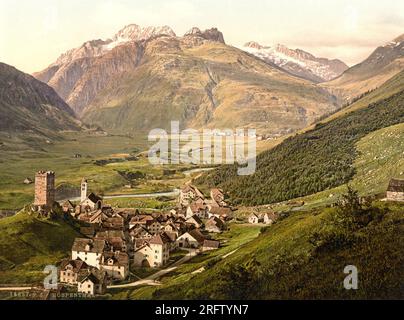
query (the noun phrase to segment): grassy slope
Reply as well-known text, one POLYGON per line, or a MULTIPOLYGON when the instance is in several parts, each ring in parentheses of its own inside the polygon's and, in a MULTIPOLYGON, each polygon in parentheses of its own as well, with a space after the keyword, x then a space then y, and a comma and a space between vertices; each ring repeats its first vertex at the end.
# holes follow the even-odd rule
POLYGON ((243 177, 237 177, 235 166, 220 169, 206 175, 200 182, 215 185, 220 185, 229 192, 234 202, 251 205, 277 202, 311 194, 341 185, 351 180, 355 173, 354 161, 358 154, 354 145, 362 138, 368 134, 379 129, 403 122, 404 112, 403 104, 404 98, 404 90, 391 97, 355 111, 329 122, 319 124, 315 129, 286 140, 280 145, 258 156, 257 161, 257 171, 254 175, 243 177))
MULTIPOLYGON (((348 106, 340 110, 319 122, 328 122, 342 116, 354 111, 364 108, 371 104, 381 100, 389 97, 401 91, 404 87, 404 71, 401 71, 396 75, 388 80, 383 85, 367 94, 362 98, 348 106)), ((306 128, 302 131, 307 131, 313 129, 315 125, 306 128)))
POLYGON ((39 281, 44 278, 42 271, 46 265, 57 263, 60 259, 68 256, 75 237, 79 236, 79 233, 69 224, 61 218, 54 220, 48 220, 38 219, 22 211, 18 214, 12 217, 0 220, 0 284, 30 284, 39 281))
POLYGON ((320 231, 329 224, 328 220, 332 209, 317 211, 296 213, 270 227, 256 239, 248 243, 227 259, 219 262, 212 268, 192 277, 185 282, 158 289, 153 297, 161 299, 229 299, 236 298, 235 293, 242 285, 255 288, 242 297, 249 299, 291 299, 342 298, 350 299, 373 298, 402 298, 399 279, 403 276, 403 259, 402 254, 404 242, 403 205, 379 204, 379 206, 388 206, 390 211, 384 215, 380 222, 373 222, 353 234, 357 237, 353 244, 317 253, 309 240, 314 231, 320 231), (244 283, 234 278, 234 283, 227 283, 223 275, 240 266, 247 265, 256 259, 260 265, 258 269, 259 279, 244 283), (342 284, 345 277, 343 270, 346 265, 356 265, 359 271, 359 291, 345 291, 342 284))
POLYGON ((90 182, 90 189, 95 192, 112 194, 157 192, 158 191, 170 191, 183 183, 185 178, 179 173, 175 176, 163 176, 164 169, 179 169, 185 166, 151 166, 147 158, 142 158, 138 161, 126 161, 99 166, 95 164, 95 160, 115 158, 122 158, 131 154, 136 154, 138 150, 147 150, 147 142, 144 136, 135 137, 119 136, 98 136, 86 133, 64 133, 63 140, 56 140, 50 139, 50 143, 46 143, 46 139, 42 137, 23 137, 0 135, 0 141, 5 144, 0 147, 1 152, 0 162, 2 169, 0 173, 0 209, 16 209, 21 208, 33 200, 33 185, 24 185, 23 182, 26 177, 33 179, 36 170, 52 170, 56 172, 57 180, 57 186, 62 185, 79 186, 81 179, 85 176, 90 182), (118 171, 141 172, 147 176, 132 189, 124 189, 129 182, 118 173, 118 171), (76 153, 83 155, 78 159, 73 158, 76 153), (157 179, 163 177, 166 181, 157 179))

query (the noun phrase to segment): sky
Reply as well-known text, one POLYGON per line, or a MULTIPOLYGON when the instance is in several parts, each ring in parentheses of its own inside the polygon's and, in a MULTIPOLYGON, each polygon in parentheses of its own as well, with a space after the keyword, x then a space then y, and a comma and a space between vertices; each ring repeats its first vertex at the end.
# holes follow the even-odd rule
POLYGON ((256 41, 264 45, 283 44, 291 48, 300 48, 321 57, 338 58, 351 65, 361 62, 378 46, 382 45, 404 33, 404 1, 400 0, 233 0, 46 0, 0 0, 0 61, 12 65, 25 72, 30 73, 44 69, 58 58, 63 52, 76 47, 89 40, 110 38, 126 25, 133 23, 143 26, 154 26, 169 25, 178 35, 182 35, 194 26, 204 29, 216 26, 223 33, 227 43, 239 47, 249 41, 256 41))

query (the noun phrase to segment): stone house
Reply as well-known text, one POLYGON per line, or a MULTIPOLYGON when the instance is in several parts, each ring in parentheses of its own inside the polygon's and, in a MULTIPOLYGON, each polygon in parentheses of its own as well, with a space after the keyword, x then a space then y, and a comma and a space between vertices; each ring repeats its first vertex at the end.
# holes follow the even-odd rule
POLYGON ((94 239, 76 238, 72 247, 72 260, 76 260, 79 259, 83 261, 88 265, 100 269, 100 264, 102 260, 102 256, 103 252, 107 249, 107 245, 105 240, 98 239, 94 239))
POLYGON ((116 280, 125 280, 129 274, 129 255, 123 252, 105 252, 102 259, 101 266, 101 270, 105 271, 108 276, 116 280))
POLYGON ((231 208, 226 207, 222 207, 208 206, 208 218, 210 218, 214 216, 221 219, 225 221, 232 218, 232 212, 231 208))
POLYGON ((100 295, 105 294, 107 285, 107 280, 106 273, 103 271, 96 270, 92 269, 94 270, 88 271, 88 270, 80 273, 77 280, 78 284, 78 292, 87 294, 92 295, 100 295))
POLYGON ((206 251, 215 250, 219 248, 220 246, 220 242, 216 240, 205 240, 203 243, 202 247, 202 251, 206 251))
POLYGON ((194 226, 192 227, 198 228, 198 229, 203 227, 203 223, 201 219, 198 216, 194 215, 186 220, 186 224, 189 225, 194 226))
POLYGON ((134 257, 134 265, 144 267, 150 267, 154 268, 163 266, 167 263, 169 259, 170 245, 171 240, 165 233, 161 233, 156 235, 149 240, 144 242, 142 246, 135 250, 134 257))
POLYGON ((201 191, 194 186, 190 185, 185 185, 180 191, 179 200, 179 204, 184 207, 190 206, 189 205, 193 202, 199 200, 204 200, 204 196, 201 191))
POLYGON ((206 205, 204 204, 193 202, 187 208, 186 214, 186 218, 189 218, 195 215, 199 217, 201 219, 206 219, 208 216, 208 209, 206 205))
POLYGON ((387 200, 392 201, 404 201, 404 180, 396 179, 391 179, 387 190, 387 200))
POLYGON ((207 232, 220 233, 226 230, 227 228, 226 224, 220 219, 216 217, 212 217, 207 221, 205 225, 205 229, 207 232))
POLYGON ((204 235, 197 229, 193 229, 193 230, 187 232, 181 235, 176 241, 178 243, 178 247, 183 248, 198 248, 202 246, 205 239, 204 235))
POLYGON ((98 196, 93 193, 89 194, 84 200, 81 201, 80 206, 82 211, 91 211, 98 210, 102 208, 102 198, 98 196))
POLYGON ((256 214, 252 213, 248 218, 248 223, 253 224, 257 224, 261 222, 260 218, 256 214))
POLYGON ((132 241, 135 241, 135 239, 149 239, 153 237, 153 236, 148 230, 141 226, 135 226, 129 230, 129 235, 132 241))
POLYGON ((87 264, 84 261, 80 260, 64 260, 61 262, 60 269, 60 274, 59 278, 61 283, 65 283, 73 285, 77 285, 78 274, 84 270, 88 270, 89 268, 87 264))
POLYGON ((75 209, 75 205, 70 201, 69 200, 65 201, 62 205, 62 209, 64 213, 70 213, 70 214, 74 213, 75 209))
POLYGON ((223 192, 223 190, 215 188, 213 189, 211 189, 210 194, 212 201, 214 201, 215 204, 220 207, 226 207, 227 205, 227 203, 223 200, 225 200, 225 196, 223 192))
POLYGON ((263 223, 266 224, 271 225, 276 221, 278 217, 274 212, 269 212, 271 213, 267 213, 263 214, 262 219, 263 223))
POLYGON ((156 220, 150 220, 146 223, 146 227, 149 232, 153 235, 159 234, 161 231, 162 226, 161 223, 156 220))

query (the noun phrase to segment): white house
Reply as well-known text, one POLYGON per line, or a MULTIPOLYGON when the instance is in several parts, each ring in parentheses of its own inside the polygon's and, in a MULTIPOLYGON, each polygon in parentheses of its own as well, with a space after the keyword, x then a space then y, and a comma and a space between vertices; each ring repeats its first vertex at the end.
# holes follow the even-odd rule
POLYGON ((100 269, 100 264, 102 260, 102 255, 106 247, 106 241, 99 239, 94 239, 76 238, 72 247, 72 260, 76 260, 79 259, 83 261, 88 265, 100 269))
POLYGON ((179 204, 184 207, 186 207, 192 203, 193 201, 202 200, 204 199, 204 196, 200 190, 195 187, 191 185, 186 185, 181 189, 179 197, 179 204))
POLYGON ((205 242, 205 238, 203 235, 198 229, 195 229, 185 233, 182 235, 176 240, 180 248, 198 248, 203 245, 204 240, 205 242))
POLYGON ((259 217, 256 214, 252 213, 248 218, 248 222, 251 224, 258 224, 260 221, 259 217))
POLYGON ((98 270, 93 270, 84 272, 79 275, 77 283, 78 283, 78 292, 87 294, 92 295, 101 294, 105 294, 107 281, 106 280, 106 276, 105 272, 101 272, 98 270))
POLYGON ((170 239, 165 233, 161 233, 156 235, 142 246, 135 251, 134 256, 134 264, 137 266, 148 267, 152 267, 152 268, 164 266, 169 260, 170 239))
POLYGON ((101 264, 101 270, 105 271, 107 275, 117 280, 125 280, 129 274, 129 257, 126 253, 122 252, 104 252, 101 264))

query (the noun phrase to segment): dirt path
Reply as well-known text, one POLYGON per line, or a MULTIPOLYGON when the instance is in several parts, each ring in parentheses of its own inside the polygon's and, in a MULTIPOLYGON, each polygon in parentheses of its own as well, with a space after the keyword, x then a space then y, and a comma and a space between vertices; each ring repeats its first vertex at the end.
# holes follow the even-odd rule
POLYGON ((0 291, 27 291, 32 289, 32 287, 0 287, 0 291))

